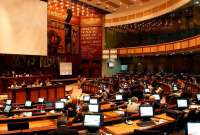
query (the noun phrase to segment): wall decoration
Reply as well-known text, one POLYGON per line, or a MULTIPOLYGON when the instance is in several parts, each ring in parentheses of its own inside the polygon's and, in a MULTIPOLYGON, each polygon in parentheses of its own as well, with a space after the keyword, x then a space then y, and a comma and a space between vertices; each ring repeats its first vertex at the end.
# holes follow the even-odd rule
POLYGON ((65 29, 64 27, 65 35, 65 41, 66 53, 72 53, 72 49, 71 40, 71 27, 73 27, 69 24, 65 24, 65 29))
POLYGON ((72 54, 79 54, 79 27, 77 26, 72 26, 72 32, 71 30, 72 34, 71 32, 72 47, 72 54))
POLYGON ((65 53, 64 38, 64 30, 54 28, 48 27, 48 54, 52 54, 65 53))

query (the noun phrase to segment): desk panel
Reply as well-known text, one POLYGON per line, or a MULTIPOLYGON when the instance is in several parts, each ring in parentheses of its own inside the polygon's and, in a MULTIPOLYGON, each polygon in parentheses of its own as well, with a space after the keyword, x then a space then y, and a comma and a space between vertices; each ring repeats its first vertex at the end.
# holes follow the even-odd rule
POLYGON ((39 93, 39 97, 44 97, 45 100, 47 100, 47 90, 45 88, 41 88, 43 89, 40 89, 39 93))
POLYGON ((64 98, 65 96, 65 88, 63 87, 57 87, 56 90, 57 99, 64 98))
POLYGON ((48 101, 51 101, 52 102, 56 100, 56 89, 54 88, 50 88, 52 87, 48 88, 48 101))
POLYGON ((16 92, 11 95, 15 94, 14 95, 14 98, 16 103, 23 104, 25 103, 27 95, 25 90, 23 89, 19 89, 17 90, 13 90, 16 92))
POLYGON ((31 88, 33 89, 28 89, 29 92, 30 90, 30 100, 33 102, 37 102, 38 101, 39 93, 39 89, 35 88, 31 88))

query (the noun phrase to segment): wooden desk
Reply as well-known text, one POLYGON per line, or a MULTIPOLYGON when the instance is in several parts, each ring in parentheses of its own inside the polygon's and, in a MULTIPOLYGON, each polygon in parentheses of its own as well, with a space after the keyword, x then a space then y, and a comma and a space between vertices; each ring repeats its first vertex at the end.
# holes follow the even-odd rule
POLYGON ((103 112, 104 120, 103 119, 104 123, 108 122, 119 121, 117 120, 122 120, 123 116, 124 115, 121 115, 115 111, 112 111, 108 112, 103 112))
POLYGON ((0 134, 9 134, 26 133, 36 132, 47 131, 52 130, 57 128, 56 121, 57 118, 62 115, 61 113, 57 113, 55 114, 51 114, 38 116, 26 117, 10 118, 0 118, 0 134), (7 125, 9 121, 14 123, 18 122, 22 122, 20 121, 28 121, 29 123, 29 129, 20 130, 8 131, 7 125))
POLYGON ((104 104, 101 104, 101 111, 105 111, 114 110, 115 106, 115 104, 113 103, 108 103, 104 104))
POLYGON ((102 127, 100 131, 103 133, 110 133, 114 135, 124 135, 133 133, 135 129, 139 130, 143 130, 155 128, 170 124, 171 123, 175 122, 175 119, 172 118, 168 116, 165 115, 167 114, 160 114, 162 115, 157 115, 153 118, 151 119, 162 120, 162 122, 156 124, 156 125, 145 127, 141 127, 136 124, 141 121, 139 120, 134 120, 132 125, 130 125, 123 123, 113 125, 109 126, 102 127))
POLYGON ((53 86, 36 87, 19 88, 11 89, 7 89, 8 94, 10 99, 12 99, 14 103, 20 104, 24 104, 26 100, 31 100, 33 102, 37 102, 38 98, 40 97, 44 97, 46 101, 50 101, 53 102, 61 98, 64 98, 65 96, 65 86, 63 85, 51 85, 53 86))

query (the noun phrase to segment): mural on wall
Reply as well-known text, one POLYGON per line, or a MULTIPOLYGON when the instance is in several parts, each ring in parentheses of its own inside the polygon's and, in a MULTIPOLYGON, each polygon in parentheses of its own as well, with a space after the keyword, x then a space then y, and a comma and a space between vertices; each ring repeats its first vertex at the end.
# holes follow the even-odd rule
POLYGON ((66 27, 64 27, 65 35, 65 44, 66 50, 65 48, 66 53, 71 53, 72 51, 71 38, 71 26, 72 25, 68 24, 63 25, 66 27))
POLYGON ((71 32, 72 47, 72 54, 79 54, 79 27, 77 26, 72 26, 72 32, 71 30, 72 34, 71 32))
POLYGON ((57 29, 53 28, 48 28, 48 54, 52 54, 65 53, 64 38, 64 31, 62 30, 57 29))
POLYGON ((60 23, 52 21, 48 21, 48 54, 61 54, 65 53, 65 38, 64 34, 65 36, 64 25, 61 23, 60 23))

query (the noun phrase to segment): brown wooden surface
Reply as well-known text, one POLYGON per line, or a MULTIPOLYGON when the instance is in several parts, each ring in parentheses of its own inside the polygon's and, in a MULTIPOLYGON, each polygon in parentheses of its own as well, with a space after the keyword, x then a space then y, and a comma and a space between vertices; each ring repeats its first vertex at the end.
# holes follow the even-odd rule
POLYGON ((23 89, 19 89, 21 90, 17 90, 15 93, 15 102, 21 104, 25 103, 26 97, 27 95, 25 90, 23 89))
POLYGON ((109 126, 106 126, 101 129, 104 131, 110 133, 114 135, 123 135, 133 133, 135 129, 140 130, 155 128, 161 126, 166 125, 170 123, 175 122, 175 119, 172 118, 168 116, 165 115, 167 114, 163 114, 159 115, 156 115, 155 118, 152 119, 158 119, 156 120, 162 119, 165 121, 162 123, 157 124, 159 123, 156 124, 156 125, 145 127, 141 127, 136 124, 141 121, 139 120, 134 120, 132 125, 129 125, 125 123, 122 123, 109 126))
POLYGON ((8 94, 10 99, 14 100, 13 101, 13 103, 22 104, 24 104, 26 100, 31 100, 33 102, 37 102, 38 98, 40 97, 44 97, 45 99, 45 100, 54 102, 55 101, 61 98, 64 98, 65 96, 65 86, 63 85, 55 85, 57 86, 51 85, 53 86, 36 87, 27 88, 11 89, 7 89, 8 94))
POLYGON ((47 90, 45 88, 41 88, 43 89, 40 89, 39 93, 39 97, 44 97, 45 101, 47 98, 47 90))
POLYGON ((28 133, 42 131, 47 131, 51 130, 56 129, 56 120, 60 115, 61 117, 62 113, 56 113, 54 114, 49 114, 37 116, 26 117, 4 118, 0 118, 0 123, 1 121, 0 128, 0 134, 11 134, 24 133, 28 133), (8 131, 7 125, 9 121, 13 123, 18 122, 20 121, 28 121, 29 123, 29 129, 20 130, 8 131))
POLYGON ((48 101, 52 101, 51 102, 55 101, 56 93, 56 89, 52 88, 49 88, 48 91, 48 101))
POLYGON ((29 89, 30 93, 30 100, 33 102, 37 102, 39 95, 39 90, 37 89, 31 88, 33 89, 29 89))

